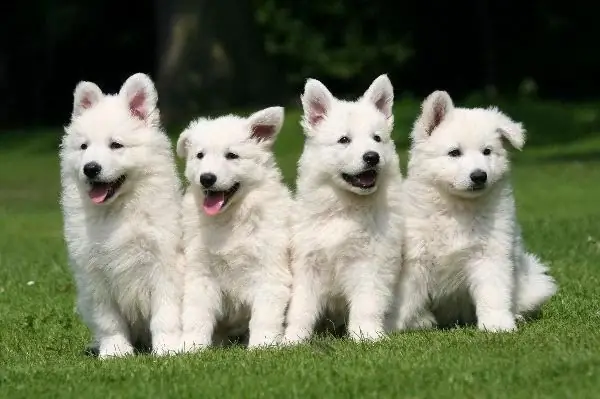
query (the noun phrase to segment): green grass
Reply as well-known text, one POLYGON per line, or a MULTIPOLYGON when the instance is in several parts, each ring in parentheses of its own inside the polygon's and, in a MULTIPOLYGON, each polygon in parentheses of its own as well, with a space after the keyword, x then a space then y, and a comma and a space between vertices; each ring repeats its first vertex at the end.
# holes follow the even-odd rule
MULTIPOLYGON (((560 292, 546 305, 541 319, 521 327, 517 333, 496 335, 481 333, 472 328, 401 334, 376 344, 357 344, 324 336, 305 346, 283 350, 247 351, 241 348, 210 350, 200 354, 160 359, 146 356, 102 362, 82 355, 90 335, 74 312, 75 289, 66 262, 58 203, 59 178, 56 148, 61 130, 12 132, 0 135, 0 324, 0 397, 12 398, 53 397, 101 398, 124 397, 227 397, 322 398, 326 397, 455 398, 593 398, 600 389, 600 146, 600 107, 596 104, 579 105, 538 103, 515 103, 502 105, 516 118, 525 122, 531 138, 523 153, 514 154, 513 175, 519 214, 528 247, 548 261, 560 285, 560 292)), ((291 112, 275 149, 288 182, 293 182, 295 165, 302 144, 297 112, 291 112)), ((396 107, 396 135, 403 161, 409 128, 419 105, 406 101, 396 107)))

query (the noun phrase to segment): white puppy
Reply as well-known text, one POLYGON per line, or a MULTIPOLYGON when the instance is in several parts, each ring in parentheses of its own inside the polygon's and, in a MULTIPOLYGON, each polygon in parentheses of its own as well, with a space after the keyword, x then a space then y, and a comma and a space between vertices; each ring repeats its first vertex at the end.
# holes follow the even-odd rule
POLYGON ((510 331, 516 328, 515 319, 537 309, 555 293, 556 287, 553 279, 546 274, 546 268, 535 256, 523 251, 519 226, 516 220, 515 205, 509 178, 509 161, 505 144, 521 150, 525 141, 525 132, 521 124, 515 122, 495 108, 481 109, 455 108, 447 92, 435 91, 423 102, 421 114, 414 125, 407 178, 404 183, 404 208, 406 213, 405 262, 400 283, 395 325, 400 330, 432 327, 437 324, 444 325, 476 322, 479 328, 491 331, 510 331))
POLYGON ((178 248, 181 232, 179 223, 180 187, 169 139, 160 129, 159 112, 156 107, 157 95, 152 81, 145 74, 135 74, 126 81, 117 95, 104 95, 95 83, 79 82, 74 93, 74 106, 70 124, 66 127, 60 151, 62 190, 61 202, 64 216, 64 230, 67 247, 78 290, 78 308, 85 322, 93 332, 100 358, 132 354, 135 344, 152 345, 154 353, 163 354, 178 347, 180 336, 180 306, 178 248))
POLYGON ((179 156, 186 159, 185 175, 191 183, 183 201, 183 219, 186 262, 183 320, 183 344, 185 350, 199 349, 210 344, 216 322, 225 330, 235 334, 250 327, 249 348, 277 343, 282 336, 285 309, 289 301, 291 285, 291 273, 289 265, 289 215, 291 211, 291 194, 285 185, 271 149, 283 123, 285 111, 280 107, 272 107, 257 112, 246 118, 230 115, 211 120, 202 118, 192 122, 179 138, 177 148, 179 156))
POLYGON ((393 124, 393 86, 385 74, 375 80, 361 98, 352 103, 335 98, 323 84, 313 78, 307 81, 302 99, 304 112, 302 124, 306 135, 305 147, 299 162, 296 205, 294 213, 292 255, 292 269, 294 277, 292 296, 287 318, 286 342, 295 343, 308 339, 311 335, 318 319, 326 313, 333 314, 336 321, 344 319, 349 311, 347 328, 351 339, 376 339, 382 336, 384 316, 393 296, 393 290, 401 265, 402 220, 399 199, 401 176, 399 161, 391 135, 393 124))

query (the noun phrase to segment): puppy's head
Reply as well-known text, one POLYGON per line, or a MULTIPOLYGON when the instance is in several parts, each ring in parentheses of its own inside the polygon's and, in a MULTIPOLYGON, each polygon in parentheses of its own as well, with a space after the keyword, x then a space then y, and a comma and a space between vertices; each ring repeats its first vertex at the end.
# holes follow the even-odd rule
POLYGON ((307 139, 300 167, 300 173, 310 173, 341 188, 357 194, 363 195, 375 192, 390 168, 397 167, 397 157, 391 135, 393 124, 392 108, 394 95, 392 85, 387 75, 380 75, 370 86, 361 98, 354 102, 340 100, 334 97, 322 83, 314 79, 307 80, 302 98, 303 112, 302 124, 307 139))
POLYGON ((257 187, 266 179, 271 178, 276 165, 271 149, 284 121, 284 109, 280 107, 270 107, 257 112, 246 118, 230 115, 220 117, 212 120, 203 118, 194 121, 183 131, 178 140, 177 147, 178 156, 186 160, 185 175, 192 185, 199 187, 202 196, 204 213, 211 216, 224 212, 229 206, 242 198, 244 194, 257 187))
POLYGON ((80 190, 84 191, 92 203, 98 205, 107 205, 132 188, 136 179, 156 167, 153 155, 158 151, 165 151, 165 139, 159 133, 159 113, 156 107, 157 95, 153 82, 147 75, 139 73, 133 75, 125 81, 118 94, 105 96, 96 84, 83 81, 75 87, 73 108, 70 125, 66 126, 60 153, 63 172, 76 181, 80 190))
POLYGON ((488 191, 494 184, 503 179, 509 170, 509 162, 506 144, 521 150, 525 142, 525 132, 523 127, 495 108, 476 108, 472 109, 456 108, 447 92, 437 91, 427 97, 422 106, 422 112, 415 123, 412 133, 411 159, 409 163, 409 173, 427 180, 439 188, 461 197, 470 198, 478 197, 488 191))

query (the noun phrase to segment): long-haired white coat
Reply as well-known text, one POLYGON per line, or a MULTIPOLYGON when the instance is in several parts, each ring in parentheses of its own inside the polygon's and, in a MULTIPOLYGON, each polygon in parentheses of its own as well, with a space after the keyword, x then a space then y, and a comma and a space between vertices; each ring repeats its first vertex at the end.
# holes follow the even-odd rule
POLYGON ((304 112, 302 124, 306 138, 304 149, 299 162, 296 203, 293 214, 292 267, 294 278, 292 297, 287 316, 286 343, 296 343, 309 339, 319 318, 325 314, 330 315, 337 321, 344 321, 348 314, 347 329, 351 338, 372 340, 380 338, 384 331, 384 317, 393 295, 393 289, 401 264, 402 220, 399 191, 401 180, 399 161, 391 134, 393 126, 393 87, 387 76, 382 75, 373 82, 361 98, 356 101, 345 101, 335 98, 323 84, 313 79, 308 80, 301 98, 304 112))
POLYGON ((467 323, 476 323, 480 329, 491 331, 508 331, 516 329, 516 319, 535 311, 556 292, 556 284, 539 259, 523 249, 520 229, 516 218, 515 203, 509 178, 509 160, 507 147, 522 148, 525 141, 524 127, 495 108, 457 108, 447 92, 435 91, 422 103, 422 111, 413 128, 408 173, 403 190, 406 227, 405 242, 405 259, 392 326, 401 330, 467 323))
POLYGON ((181 233, 179 218, 181 193, 170 141, 160 128, 159 112, 156 107, 157 95, 153 82, 145 74, 135 74, 126 80, 118 94, 105 96, 98 86, 90 82, 80 82, 75 89, 73 110, 70 124, 66 127, 60 151, 62 193, 61 201, 64 218, 64 233, 71 266, 75 277, 79 312, 92 332, 100 358, 132 354, 136 344, 150 345, 157 355, 178 349, 180 337, 180 304, 181 298, 179 264, 181 254, 178 250, 181 233))
POLYGON ((249 328, 249 348, 277 344, 282 337, 285 310, 290 298, 291 276, 289 261, 290 232, 289 219, 292 208, 291 194, 284 183, 271 148, 283 125, 284 111, 282 107, 272 107, 258 111, 246 118, 232 115, 211 119, 201 118, 191 123, 180 136, 177 147, 179 156, 186 160, 185 174, 190 184, 183 201, 182 215, 186 264, 183 309, 183 350, 190 351, 201 349, 216 341, 222 341, 226 335, 237 335, 249 328))

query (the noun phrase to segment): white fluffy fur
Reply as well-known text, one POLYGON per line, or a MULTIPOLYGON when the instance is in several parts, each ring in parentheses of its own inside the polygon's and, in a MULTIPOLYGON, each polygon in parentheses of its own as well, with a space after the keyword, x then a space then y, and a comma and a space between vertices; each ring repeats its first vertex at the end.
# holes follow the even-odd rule
POLYGON ((516 220, 515 205, 509 178, 509 162, 505 142, 521 150, 525 141, 525 132, 522 126, 494 108, 484 109, 456 108, 447 92, 438 91, 433 93, 423 102, 421 114, 414 125, 407 178, 404 183, 403 192, 406 227, 405 242, 405 261, 402 273, 394 324, 400 330, 432 327, 437 324, 476 323, 480 329, 491 331, 510 331, 516 329, 516 319, 536 310, 556 292, 554 279, 546 274, 547 268, 535 256, 525 252, 522 245, 520 229, 516 220), (470 174, 476 170, 487 172, 487 181, 483 189, 474 192, 470 174), (451 150, 459 150, 460 154, 450 155, 451 150))
POLYGON ((66 128, 60 151, 62 190, 61 202, 64 215, 64 231, 68 253, 78 289, 78 310, 93 334, 101 358, 131 354, 135 343, 151 345, 154 353, 163 354, 178 348, 180 336, 180 283, 178 246, 180 238, 179 211, 181 193, 170 142, 159 126, 159 113, 156 107, 157 95, 152 81, 145 74, 136 74, 128 78, 117 95, 104 95, 95 83, 80 82, 75 89, 72 119, 66 128), (84 165, 92 160, 103 167, 98 177, 102 181, 112 181, 123 175, 127 176, 125 182, 112 198, 101 204, 92 203, 88 194, 91 186, 83 172, 84 165), (122 144, 123 148, 110 148, 113 141, 122 144))
POLYGON ((382 337, 384 316, 393 296, 393 287, 401 266, 402 221, 398 191, 401 181, 399 161, 391 135, 393 124, 393 87, 387 76, 383 75, 375 80, 361 98, 353 102, 336 99, 323 84, 311 78, 307 81, 302 99, 304 114, 302 123, 306 137, 305 147, 299 162, 296 205, 294 210, 292 269, 294 277, 292 296, 287 318, 286 343, 297 343, 310 338, 318 318, 325 314, 333 316, 335 321, 344 320, 349 311, 348 331, 351 338, 372 340, 382 337), (376 186, 369 189, 354 188, 341 177, 342 172, 353 175, 365 170, 363 155, 369 151, 377 151, 381 160, 377 167, 379 173, 376 186), (350 142, 338 142, 342 136, 347 136, 350 142))
MULTIPOLYGON (((191 183, 183 201, 183 219, 186 262, 183 314, 183 346, 186 351, 200 349, 210 344, 216 322, 219 331, 234 334, 249 328, 249 348, 275 344, 282 338, 285 309, 289 301, 291 285, 291 273, 289 265, 289 217, 292 203, 290 192, 284 184, 271 149, 284 120, 284 110, 280 107, 272 107, 257 112, 246 118, 230 115, 210 120, 202 118, 192 122, 178 139, 178 155, 186 160, 185 175, 191 183), (202 209, 206 194, 199 180, 202 173, 213 173, 218 178, 211 189, 226 190, 239 183, 239 189, 217 215, 210 216, 202 209), (237 154, 238 158, 228 159, 227 153, 237 154)), ((216 340, 225 338, 217 335, 216 340)))

